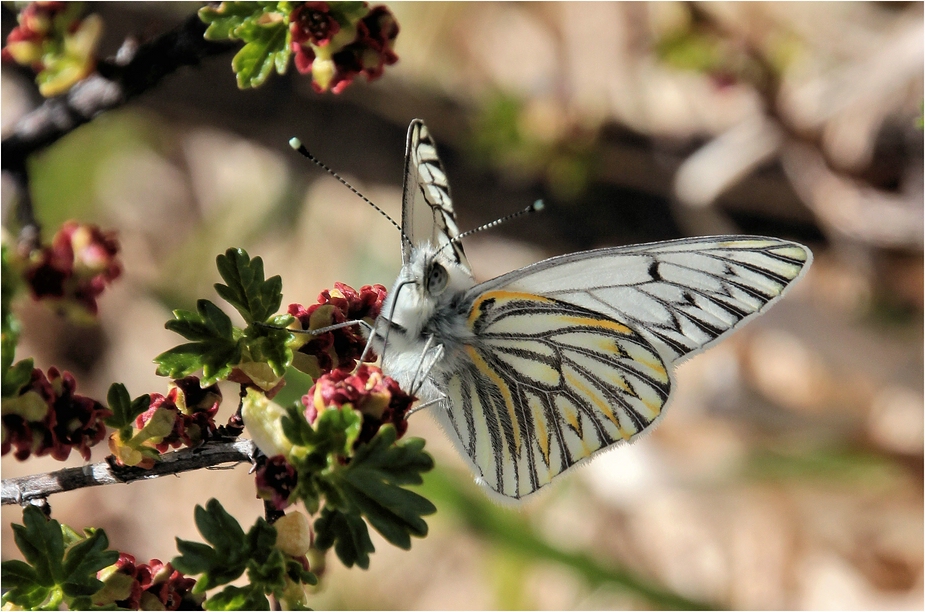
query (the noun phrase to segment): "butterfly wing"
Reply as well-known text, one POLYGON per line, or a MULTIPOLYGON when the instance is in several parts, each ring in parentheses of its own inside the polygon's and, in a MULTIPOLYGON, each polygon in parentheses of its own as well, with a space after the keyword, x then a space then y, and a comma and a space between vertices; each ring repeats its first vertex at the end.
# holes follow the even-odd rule
POLYGON ((711 345, 724 335, 762 312, 784 293, 790 284, 805 273, 812 261, 810 250, 799 244, 774 238, 742 236, 720 236, 693 238, 596 250, 552 258, 507 274, 473 288, 473 293, 498 288, 542 295, 575 304, 625 323, 649 339, 670 363, 688 357, 711 345))
MULTIPOLYGON (((416 118, 411 123, 407 134, 403 192, 402 227, 405 238, 402 245, 403 263, 408 265, 414 247, 423 242, 429 241, 436 246, 440 247, 448 243, 459 234, 445 171, 437 153, 436 146, 423 122, 416 118)), ((456 241, 447 251, 468 274, 470 269, 461 244, 456 241)))
POLYGON ((630 441, 651 426, 662 413, 674 385, 670 364, 706 347, 767 308, 811 263, 811 253, 801 245, 772 238, 712 237, 597 250, 550 259, 473 287, 468 322, 476 338, 464 348, 466 356, 438 383, 447 397, 442 417, 482 483, 508 498, 520 498, 535 491, 561 472, 621 442, 630 441))
POLYGON ((446 396, 444 426, 456 436, 463 455, 469 459, 479 481, 505 497, 518 499, 535 491, 566 469, 619 442, 630 440, 655 422, 668 398, 673 382, 668 368, 653 346, 641 335, 623 323, 573 304, 540 296, 502 290, 484 292, 473 305, 468 319, 477 332, 477 340, 464 348, 467 356, 440 383, 446 396))

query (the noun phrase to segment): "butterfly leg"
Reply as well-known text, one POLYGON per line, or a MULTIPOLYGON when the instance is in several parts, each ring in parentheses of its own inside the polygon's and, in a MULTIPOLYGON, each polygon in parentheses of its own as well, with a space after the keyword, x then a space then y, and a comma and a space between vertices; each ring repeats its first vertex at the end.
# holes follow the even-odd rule
POLYGON ((296 329, 267 324, 260 322, 255 323, 255 325, 266 329, 283 330, 293 333, 299 333, 313 335, 317 335, 356 325, 361 325, 371 334, 373 330, 373 326, 364 320, 351 320, 312 330, 296 329))
POLYGON ((426 381, 433 367, 438 363, 444 352, 444 345, 438 345, 431 350, 430 347, 434 336, 430 336, 423 350, 410 386, 410 392, 413 396, 419 391, 426 381), (424 362, 428 352, 432 354, 429 364, 424 368, 424 362))
POLYGON ((413 414, 419 411, 445 401, 448 398, 441 392, 441 397, 436 398, 423 403, 417 405, 404 414, 406 420, 413 414))

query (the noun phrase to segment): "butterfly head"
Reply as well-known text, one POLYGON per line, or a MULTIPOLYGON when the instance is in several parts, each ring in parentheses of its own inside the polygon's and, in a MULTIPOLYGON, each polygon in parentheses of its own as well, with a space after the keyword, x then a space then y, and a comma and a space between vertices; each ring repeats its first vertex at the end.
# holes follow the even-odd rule
POLYGON ((465 319, 455 315, 461 298, 475 283, 467 271, 453 257, 454 251, 438 248, 429 243, 421 243, 414 248, 408 261, 404 266, 382 309, 382 318, 387 320, 388 330, 383 325, 378 332, 389 347, 378 347, 387 354, 410 354, 417 358, 421 353, 417 345, 423 346, 427 336, 434 335, 440 338, 455 337, 459 334, 465 334, 465 330, 454 327, 464 326, 465 319))

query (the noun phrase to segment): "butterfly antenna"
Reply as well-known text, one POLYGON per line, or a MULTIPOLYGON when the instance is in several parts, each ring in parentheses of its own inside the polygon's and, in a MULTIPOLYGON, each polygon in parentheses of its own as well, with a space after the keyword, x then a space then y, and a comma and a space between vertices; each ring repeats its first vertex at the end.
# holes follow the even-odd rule
POLYGON ((538 199, 532 204, 524 209, 502 217, 494 221, 464 232, 451 239, 443 248, 447 248, 449 245, 460 242, 464 238, 468 236, 497 226, 518 217, 536 212, 541 211, 546 207, 542 199, 538 199))
POLYGON ((299 153, 327 172, 367 203, 382 215, 395 227, 404 235, 404 233, 400 225, 394 220, 383 210, 356 189, 348 182, 343 178, 310 153, 301 141, 298 138, 294 137, 289 140, 289 145, 299 153))

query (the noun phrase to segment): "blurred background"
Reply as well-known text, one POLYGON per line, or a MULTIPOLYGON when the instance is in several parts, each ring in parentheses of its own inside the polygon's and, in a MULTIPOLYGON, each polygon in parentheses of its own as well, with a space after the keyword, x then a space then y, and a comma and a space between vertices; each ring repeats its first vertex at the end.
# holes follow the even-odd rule
MULTIPOLYGON (((438 507, 428 537, 402 552, 377 537, 369 571, 344 569, 332 553, 313 608, 462 609, 656 608, 700 604, 726 608, 921 609, 923 600, 923 5, 919 3, 388 3, 402 27, 395 48, 401 60, 374 83, 356 82, 340 95, 318 95, 294 69, 253 91, 238 91, 228 53, 181 71, 119 110, 103 114, 30 160, 32 198, 49 238, 61 221, 74 218, 118 231, 125 273, 102 297, 99 325, 79 328, 27 299, 16 305, 25 330, 17 355, 74 372, 80 393, 103 399, 110 382, 123 381, 132 395, 167 390, 150 359, 180 341, 163 327, 173 308, 191 308, 197 298, 214 299, 215 255, 239 245, 283 278, 284 303, 310 303, 334 282, 391 284, 400 266, 399 237, 390 224, 343 186, 288 149, 292 135, 392 216, 399 218, 405 130, 415 116, 426 120, 446 166, 462 230, 472 228, 545 198, 546 211, 467 239, 466 250, 477 278, 484 280, 543 258, 581 249, 718 233, 766 234, 801 241, 813 250, 816 259, 806 278, 778 305, 721 344, 681 366, 671 413, 652 434, 563 477, 518 511, 495 506, 479 491, 449 442, 426 413, 413 417, 409 434, 424 437, 439 466, 423 489, 438 507)), ((103 526, 115 547, 144 560, 176 556, 174 536, 198 540, 191 508, 215 496, 246 526, 264 511, 245 466, 123 486, 80 490, 51 498, 55 518, 74 527, 103 526)), ((113 3, 90 5, 105 21, 103 55, 113 54, 128 35, 146 40, 184 20, 198 3, 113 3)), ((2 126, 5 131, 39 102, 33 83, 5 65, 2 74, 2 126)), ((18 463, 7 455, 1 463, 4 477, 60 468, 50 459, 18 463)), ((3 559, 17 556, 8 523, 21 520, 18 508, 3 507, 3 559)), ((3 176, 3 216, 10 223, 15 186, 3 176)), ((234 413, 236 388, 228 386, 219 422, 234 413)), ((3 34, 14 26, 14 13, 3 11, 3 34)), ((104 443, 94 450, 94 462, 108 454, 104 443)))

